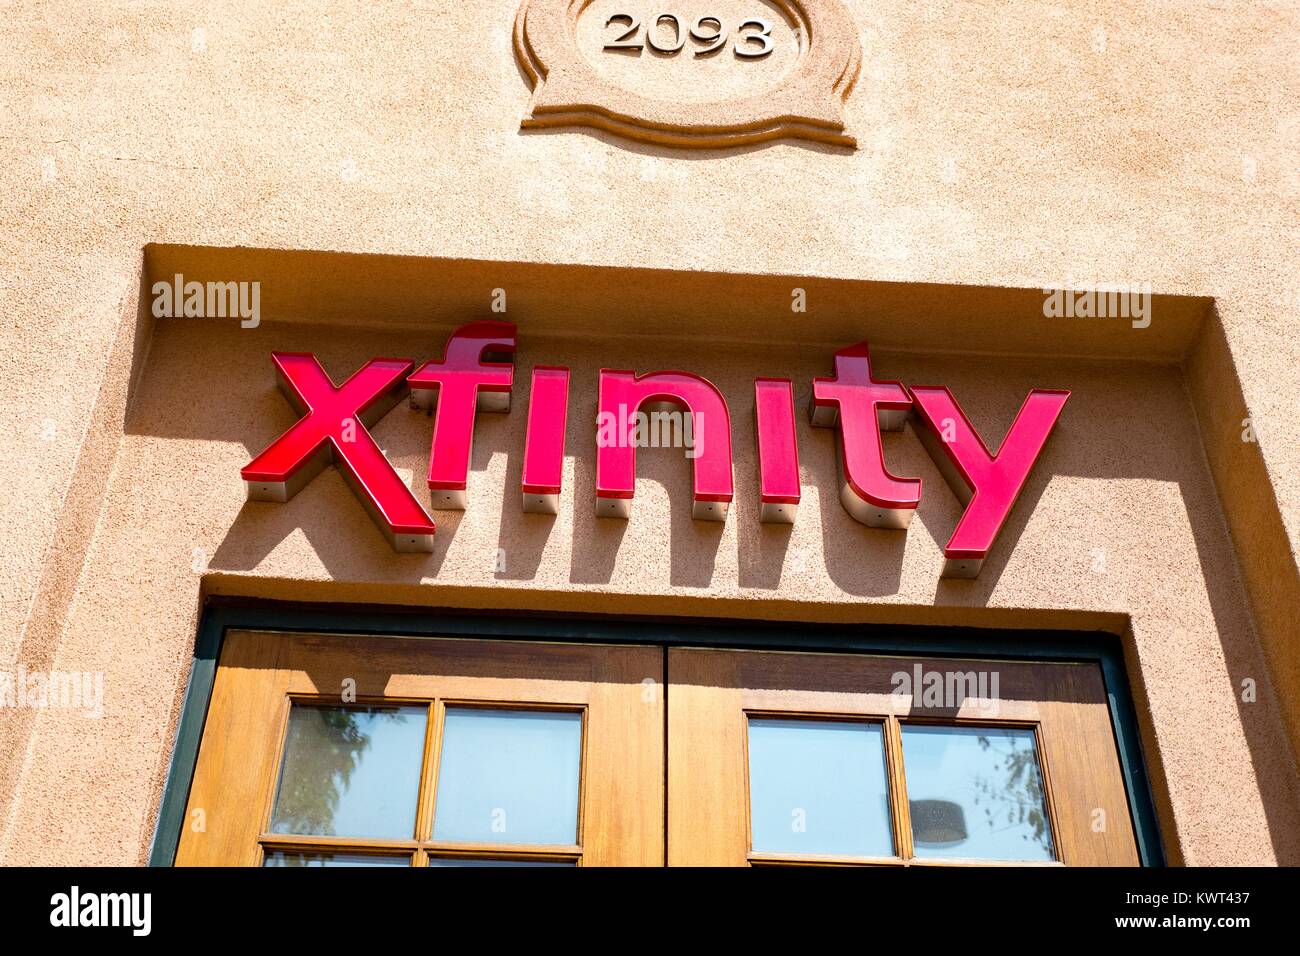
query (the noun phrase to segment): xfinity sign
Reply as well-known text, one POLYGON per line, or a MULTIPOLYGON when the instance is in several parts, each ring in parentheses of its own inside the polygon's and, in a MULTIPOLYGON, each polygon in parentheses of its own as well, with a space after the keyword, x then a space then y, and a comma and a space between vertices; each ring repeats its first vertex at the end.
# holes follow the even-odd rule
MULTIPOLYGON (((376 444, 368 430, 402 398, 434 415, 427 481, 433 509, 464 509, 476 412, 509 412, 514 381, 515 325, 502 321, 479 321, 460 327, 449 338, 442 359, 419 365, 407 358, 374 358, 337 386, 312 354, 272 352, 280 388, 303 417, 241 470, 249 499, 285 502, 329 464, 336 464, 396 551, 432 551, 435 522, 376 444)), ((1070 395, 1065 389, 1031 389, 997 451, 992 453, 947 387, 875 380, 865 341, 835 352, 832 376, 812 381, 811 424, 837 430, 842 504, 853 518, 872 527, 906 530, 922 497, 922 479, 892 474, 885 459, 881 432, 901 430, 908 419, 965 508, 945 547, 944 577, 973 577, 978 573, 1070 395)), ((637 445, 654 444, 656 415, 681 430, 693 472, 693 516, 699 520, 725 520, 734 498, 731 413, 724 395, 708 380, 689 371, 600 370, 594 498, 597 515, 627 520, 634 501, 637 445)), ((757 430, 760 517, 765 522, 793 523, 801 496, 792 380, 760 377, 754 384, 754 423, 757 430)), ((533 369, 522 472, 521 505, 524 511, 558 512, 569 405, 569 369, 540 365, 533 369)))

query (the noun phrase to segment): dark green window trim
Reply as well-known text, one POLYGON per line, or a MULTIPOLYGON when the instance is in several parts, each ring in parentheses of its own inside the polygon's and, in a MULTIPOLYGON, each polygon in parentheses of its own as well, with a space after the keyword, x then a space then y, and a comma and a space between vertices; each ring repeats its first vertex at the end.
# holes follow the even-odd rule
POLYGON ((1048 631, 993 631, 971 628, 710 621, 583 616, 547 617, 444 610, 370 610, 331 606, 297 606, 264 603, 208 604, 203 612, 150 855, 150 866, 171 866, 175 858, 223 637, 227 629, 253 629, 292 632, 338 632, 412 636, 460 636, 471 638, 729 647, 817 652, 871 652, 923 657, 972 656, 990 659, 1097 663, 1101 667, 1141 863, 1145 866, 1164 866, 1165 858, 1118 636, 1102 632, 1048 631))

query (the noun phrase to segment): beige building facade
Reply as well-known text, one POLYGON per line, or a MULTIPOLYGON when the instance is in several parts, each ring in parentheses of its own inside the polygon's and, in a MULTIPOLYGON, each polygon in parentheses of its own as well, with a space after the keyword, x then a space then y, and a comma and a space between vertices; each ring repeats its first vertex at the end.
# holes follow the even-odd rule
POLYGON ((195 754, 183 750, 200 631, 214 608, 525 619, 783 628, 899 642, 914 632, 994 634, 1032 659, 1061 636, 1114 641, 1139 752, 1124 754, 1130 802, 1150 799, 1157 851, 1143 861, 1211 865, 1300 864, 1300 345, 1297 10, 1293 4, 843 3, 724 2, 671 12, 706 39, 749 16, 768 23, 775 50, 758 59, 675 32, 654 4, 549 4, 571 18, 572 66, 550 62, 548 83, 574 77, 573 100, 545 113, 517 2, 407 3, 14 5, 3 35, 4 375, 0 397, 8 478, 0 556, 0 672, 99 675, 98 709, 13 696, 0 715, 0 863, 144 865, 176 841, 195 754), (464 511, 437 510, 429 500, 430 417, 401 403, 371 427, 376 442, 438 524, 431 553, 395 552, 334 467, 282 504, 249 500, 239 471, 299 417, 276 386, 271 352, 312 352, 337 384, 377 355, 436 361, 453 329, 480 318, 517 326, 511 411, 477 416, 464 511), (924 496, 906 531, 866 527, 841 505, 835 434, 807 418, 813 378, 832 376, 835 351, 867 340, 877 378, 948 386, 989 446, 996 448, 1031 388, 1069 388, 1071 397, 977 578, 944 578, 944 546, 964 507, 909 426, 882 439, 891 472, 921 478, 924 496), (686 370, 712 381, 730 406, 735 498, 723 523, 691 517, 691 468, 674 449, 643 450, 629 519, 596 515, 597 396, 600 369, 686 370), (793 525, 761 523, 753 382, 764 376, 793 382, 802 496, 793 525), (568 427, 557 515, 525 514, 519 498, 532 369, 569 367, 568 427), (182 281, 248 283, 247 315, 160 315, 158 285, 182 281), (1134 315, 1061 314, 1052 304, 1103 287, 1134 295, 1134 315), (604 50, 622 12, 676 52, 604 50), (817 58, 826 16, 838 16, 827 66, 817 58), (775 126, 760 114, 767 98, 789 108, 775 126))

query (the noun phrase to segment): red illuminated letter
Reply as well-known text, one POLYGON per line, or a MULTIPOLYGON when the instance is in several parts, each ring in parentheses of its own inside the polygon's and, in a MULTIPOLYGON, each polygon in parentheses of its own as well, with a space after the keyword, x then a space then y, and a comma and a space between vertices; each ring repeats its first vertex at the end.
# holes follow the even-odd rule
POLYGON ((628 518, 635 485, 635 450, 637 444, 658 444, 664 422, 671 428, 677 423, 672 419, 653 419, 640 410, 644 402, 652 406, 655 417, 664 414, 654 407, 663 404, 686 410, 681 426, 674 429, 693 461, 693 516, 702 520, 724 520, 733 495, 732 462, 729 414, 724 397, 709 381, 692 373, 665 371, 636 376, 632 371, 601 369, 599 381, 596 475, 597 514, 606 516, 628 518))
POLYGON ((884 462, 881 430, 896 431, 903 428, 911 401, 902 385, 894 381, 878 382, 871 378, 868 343, 862 342, 836 352, 834 359, 836 376, 832 379, 816 378, 813 385, 812 424, 830 428, 838 424, 840 433, 841 501, 847 511, 857 520, 869 526, 902 529, 907 527, 921 498, 921 481, 917 478, 896 478, 889 473, 884 462))
POLYGON ((272 352, 279 384, 293 406, 305 416, 240 471, 250 499, 286 502, 328 464, 334 462, 398 551, 431 551, 435 525, 366 430, 396 404, 405 391, 405 377, 414 363, 404 359, 373 359, 337 389, 313 354, 272 352))
POLYGON ((463 510, 466 504, 466 489, 474 430, 475 410, 507 412, 514 370, 511 362, 498 363, 482 361, 486 351, 514 354, 516 344, 514 324, 500 321, 478 321, 460 327, 448 338, 443 362, 427 362, 408 378, 412 404, 425 409, 436 408, 428 476, 428 485, 436 508, 463 510))
POLYGON ((566 430, 569 372, 567 368, 538 366, 533 368, 522 475, 523 511, 557 514, 563 474, 563 456, 566 430))
POLYGON ((917 432, 965 509, 945 549, 945 577, 975 577, 1024 484, 1071 392, 1064 390, 1031 389, 995 456, 990 453, 946 386, 919 386, 910 388, 919 418, 925 424, 917 432))
POLYGON ((793 391, 790 379, 760 379, 755 381, 755 407, 760 485, 760 520, 764 522, 793 523, 801 495, 798 452, 793 406, 793 391))

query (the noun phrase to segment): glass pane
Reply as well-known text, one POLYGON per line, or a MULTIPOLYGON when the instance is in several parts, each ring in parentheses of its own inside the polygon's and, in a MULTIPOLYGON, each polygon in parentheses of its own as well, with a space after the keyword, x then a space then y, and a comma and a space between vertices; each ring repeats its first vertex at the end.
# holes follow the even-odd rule
POLYGON ((334 707, 296 704, 292 708, 270 831, 277 833, 408 839, 413 836, 428 709, 421 706, 334 707))
POLYGON ((865 856, 890 856, 894 855, 881 725, 862 722, 767 718, 749 719, 749 764, 752 838, 754 851, 865 856))
POLYGON ((332 853, 289 851, 266 851, 263 867, 386 867, 390 866, 407 867, 411 864, 407 856, 387 856, 344 852, 332 853))
POLYGON ((576 861, 534 860, 517 860, 493 858, 429 858, 429 866, 434 867, 576 867, 576 861))
POLYGON ((554 844, 576 843, 581 745, 581 714, 572 712, 447 708, 442 745, 433 834, 436 840, 554 844))
POLYGON ((916 856, 1029 861, 1055 860, 1049 827, 1033 730, 984 727, 948 727, 905 724, 902 729, 905 768, 916 856))

